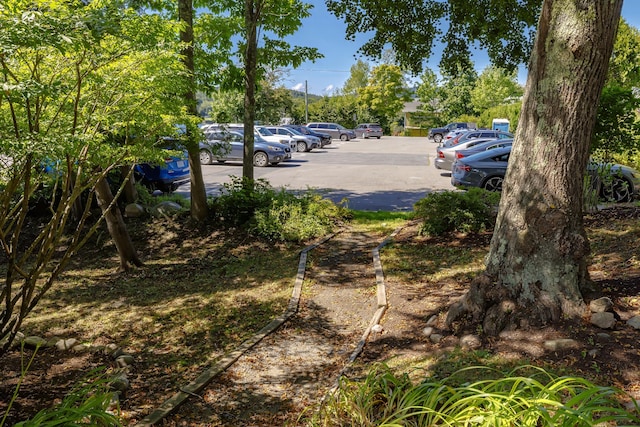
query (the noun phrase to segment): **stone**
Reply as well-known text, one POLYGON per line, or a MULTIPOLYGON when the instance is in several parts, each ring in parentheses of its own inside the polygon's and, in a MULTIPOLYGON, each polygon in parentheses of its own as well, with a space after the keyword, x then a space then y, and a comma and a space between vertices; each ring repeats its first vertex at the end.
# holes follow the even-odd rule
POLYGON ((155 216, 172 216, 178 213, 182 210, 182 206, 176 202, 168 201, 163 201, 155 206, 151 209, 151 213, 155 216))
POLYGON ((596 326, 602 329, 611 329, 615 326, 616 320, 614 314, 610 312, 594 312, 591 317, 591 323, 596 326))
POLYGON ((434 328, 429 326, 427 327, 425 327, 422 331, 423 335, 427 336, 428 337, 433 334, 434 330, 434 328))
POLYGON ((612 340, 612 336, 609 334, 600 332, 602 333, 596 333, 596 341, 600 343, 604 343, 609 342, 612 340))
POLYGON ((603 297, 597 299, 590 302, 589 306, 591 313, 599 313, 608 312, 612 311, 613 307, 613 303, 611 299, 607 297, 603 297))
POLYGON ((77 339, 71 338, 69 339, 60 339, 55 343, 55 347, 59 350, 63 351, 64 350, 68 350, 73 348, 77 343, 77 339))
POLYGON ((137 203, 131 203, 126 205, 124 215, 129 218, 138 218, 144 216, 145 212, 145 210, 143 206, 137 203))
POLYGON ((433 326, 436 324, 438 317, 437 315, 433 315, 427 320, 426 325, 429 326, 433 326))
POLYGON ((480 348, 482 344, 480 339, 477 335, 470 334, 466 335, 465 335, 460 338, 460 345, 462 348, 471 349, 476 349, 480 348))
POLYGON ((35 336, 29 336, 25 338, 24 339, 24 345, 29 348, 34 348, 46 346, 47 342, 47 340, 41 337, 35 336))
POLYGON ((549 340, 544 342, 544 347, 551 351, 560 351, 577 348, 578 346, 578 342, 572 339, 568 339, 561 339, 549 340))
POLYGON ((429 338, 431 341, 431 342, 436 344, 440 342, 442 340, 443 336, 444 335, 434 333, 429 336, 429 338))
POLYGON ((116 362, 119 367, 124 368, 129 366, 133 364, 134 360, 133 356, 126 354, 122 354, 124 355, 119 356, 116 358, 116 362))
POLYGON ((640 316, 634 316, 627 321, 627 324, 635 329, 640 329, 640 316))
POLYGON ((377 324, 371 328, 371 331, 377 333, 381 333, 383 331, 383 327, 381 325, 377 324))

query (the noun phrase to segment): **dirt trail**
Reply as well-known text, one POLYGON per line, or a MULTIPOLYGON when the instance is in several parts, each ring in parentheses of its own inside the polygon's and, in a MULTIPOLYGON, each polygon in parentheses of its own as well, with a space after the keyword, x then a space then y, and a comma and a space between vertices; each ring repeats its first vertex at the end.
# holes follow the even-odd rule
POLYGON ((161 426, 269 426, 295 425, 295 421, 304 410, 320 400, 335 383, 368 326, 377 308, 375 274, 372 261, 372 251, 381 241, 379 236, 345 231, 309 252, 302 296, 297 314, 274 333, 266 337, 208 385, 200 397, 193 397, 162 421, 161 426))

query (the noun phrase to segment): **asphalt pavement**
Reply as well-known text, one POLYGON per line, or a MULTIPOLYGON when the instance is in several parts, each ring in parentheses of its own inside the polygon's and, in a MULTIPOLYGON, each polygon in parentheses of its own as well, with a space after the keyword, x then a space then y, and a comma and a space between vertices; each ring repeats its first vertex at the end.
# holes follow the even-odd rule
MULTIPOLYGON (((423 137, 400 137, 384 136, 380 139, 357 139, 349 141, 333 140, 331 145, 304 153, 293 153, 292 159, 275 166, 254 169, 254 179, 262 178, 275 188, 284 188, 290 191, 301 191, 314 190, 337 203, 343 200, 350 209, 373 211, 408 211, 413 209, 413 205, 429 192, 441 190, 452 190, 449 173, 435 169, 434 164, 436 144, 423 137)), ((222 185, 231 181, 231 176, 242 176, 242 163, 229 162, 222 164, 202 165, 207 195, 219 196, 222 185)), ((189 196, 189 183, 179 188, 177 192, 189 196)))

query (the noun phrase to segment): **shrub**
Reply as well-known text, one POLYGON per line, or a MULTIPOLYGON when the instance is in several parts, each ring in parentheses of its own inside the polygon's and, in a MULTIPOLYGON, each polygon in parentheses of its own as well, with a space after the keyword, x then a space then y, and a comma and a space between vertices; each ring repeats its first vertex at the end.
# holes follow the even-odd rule
POLYGON ((309 190, 301 195, 295 195, 284 190, 276 191, 264 180, 251 181, 234 177, 231 183, 224 185, 223 194, 214 200, 212 209, 216 218, 222 222, 236 226, 245 226, 254 233, 265 238, 284 241, 303 241, 307 239, 320 236, 331 232, 338 222, 347 217, 347 210, 309 190))
POLYGON ((451 232, 479 232, 483 230, 493 228, 495 222, 497 207, 500 197, 500 193, 491 192, 478 188, 472 188, 464 192, 450 191, 430 193, 414 205, 415 218, 424 220, 419 233, 429 235, 440 235, 451 232))
POLYGON ((315 193, 311 192, 298 196, 282 191, 272 201, 270 206, 257 210, 252 225, 252 230, 261 236, 276 240, 301 241, 327 234, 331 232, 339 220, 345 218, 346 210, 315 193))

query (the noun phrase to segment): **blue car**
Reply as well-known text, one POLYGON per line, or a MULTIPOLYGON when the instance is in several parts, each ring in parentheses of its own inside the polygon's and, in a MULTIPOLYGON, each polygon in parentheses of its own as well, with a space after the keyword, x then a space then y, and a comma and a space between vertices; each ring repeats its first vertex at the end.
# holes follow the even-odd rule
POLYGON ((185 150, 182 156, 167 156, 164 160, 164 164, 159 165, 155 164, 145 163, 136 164, 134 168, 134 173, 137 181, 151 190, 159 190, 165 193, 169 193, 174 191, 180 186, 190 181, 190 171, 188 158, 188 154, 185 150))

